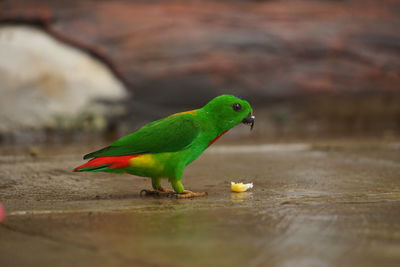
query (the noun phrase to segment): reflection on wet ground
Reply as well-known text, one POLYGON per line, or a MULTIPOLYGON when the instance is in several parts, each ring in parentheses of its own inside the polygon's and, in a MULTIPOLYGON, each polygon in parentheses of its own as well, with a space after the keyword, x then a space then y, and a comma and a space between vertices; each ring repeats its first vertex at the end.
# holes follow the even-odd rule
POLYGON ((139 190, 151 186, 148 180, 127 175, 71 173, 70 169, 79 163, 80 156, 77 152, 60 156, 46 154, 33 158, 23 155, 0 157, 0 199, 5 205, 8 215, 7 220, 0 226, 0 266, 68 266, 72 264, 81 266, 398 266, 400 259, 400 148, 395 144, 378 144, 373 146, 351 145, 333 146, 297 144, 274 146, 245 146, 235 147, 217 146, 186 169, 185 186, 196 191, 208 191, 209 197, 187 200, 180 200, 168 198, 139 197, 139 190), (254 189, 244 193, 231 193, 230 181, 254 182, 254 189))

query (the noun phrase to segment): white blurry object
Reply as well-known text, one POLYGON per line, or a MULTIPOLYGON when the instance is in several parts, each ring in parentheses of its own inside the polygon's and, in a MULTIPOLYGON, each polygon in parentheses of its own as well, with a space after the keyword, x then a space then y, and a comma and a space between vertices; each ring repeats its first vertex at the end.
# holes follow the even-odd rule
POLYGON ((251 188, 253 188, 253 183, 249 183, 243 184, 245 183, 239 183, 231 182, 231 190, 234 192, 241 193, 239 192, 244 192, 251 188))
MULTIPOLYGON (((60 41, 43 31, 35 27, 6 25, 8 26, 0 26, 0 131, 9 131, 32 128, 54 127, 58 122, 59 118, 70 118, 74 120, 80 114, 84 113, 93 108, 93 103, 99 100, 118 100, 127 95, 126 89, 122 83, 110 70, 104 63, 85 52, 60 41)), ((106 112, 101 110, 98 114, 106 112)))

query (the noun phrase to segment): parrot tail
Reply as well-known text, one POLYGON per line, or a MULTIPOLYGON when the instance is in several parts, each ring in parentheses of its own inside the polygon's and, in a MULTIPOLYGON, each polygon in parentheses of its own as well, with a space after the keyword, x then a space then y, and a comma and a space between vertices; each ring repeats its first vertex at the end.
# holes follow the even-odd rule
POLYGON ((136 155, 116 156, 109 156, 93 158, 84 164, 77 167, 73 169, 74 172, 89 171, 104 171, 112 169, 120 169, 125 168, 130 166, 130 164, 129 160, 136 157, 140 156, 140 154, 136 155))

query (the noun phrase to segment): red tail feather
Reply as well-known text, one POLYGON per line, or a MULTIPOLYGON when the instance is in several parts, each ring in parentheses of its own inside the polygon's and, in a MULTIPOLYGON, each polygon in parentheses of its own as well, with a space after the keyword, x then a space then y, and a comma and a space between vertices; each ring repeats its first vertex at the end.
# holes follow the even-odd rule
POLYGON ((136 155, 118 156, 102 157, 94 158, 88 161, 88 162, 73 169, 73 171, 78 171, 83 168, 86 167, 91 167, 95 168, 101 166, 105 166, 109 168, 116 169, 129 167, 130 166, 129 161, 131 159, 140 156, 140 154, 136 155))

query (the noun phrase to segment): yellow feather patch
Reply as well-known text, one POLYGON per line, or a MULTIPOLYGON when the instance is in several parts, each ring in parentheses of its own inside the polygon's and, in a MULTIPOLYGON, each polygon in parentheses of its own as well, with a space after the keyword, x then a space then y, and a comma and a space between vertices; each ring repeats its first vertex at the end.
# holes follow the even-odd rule
POLYGON ((155 160, 152 154, 144 154, 138 157, 135 157, 129 160, 130 166, 136 167, 147 168, 151 168, 160 167, 155 160))
POLYGON ((184 114, 189 114, 194 116, 197 115, 197 110, 189 110, 191 111, 187 111, 173 114, 168 117, 171 117, 176 116, 184 114))

